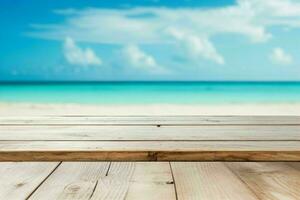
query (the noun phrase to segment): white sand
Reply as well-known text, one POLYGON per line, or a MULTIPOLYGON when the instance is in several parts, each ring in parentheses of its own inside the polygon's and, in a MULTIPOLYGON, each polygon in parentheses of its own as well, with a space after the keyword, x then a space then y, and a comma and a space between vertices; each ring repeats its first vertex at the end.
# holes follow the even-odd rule
POLYGON ((198 105, 176 105, 170 104, 162 105, 164 104, 146 105, 92 105, 70 104, 40 104, 18 103, 4 103, 0 103, 0 116, 13 116, 42 115, 300 115, 300 103, 290 104, 240 104, 198 105))

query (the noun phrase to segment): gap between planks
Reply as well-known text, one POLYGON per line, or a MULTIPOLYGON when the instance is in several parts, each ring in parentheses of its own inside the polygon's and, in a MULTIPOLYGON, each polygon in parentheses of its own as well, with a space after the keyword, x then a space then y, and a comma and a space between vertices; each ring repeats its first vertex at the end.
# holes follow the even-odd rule
POLYGON ((123 199, 133 200, 146 199, 176 199, 175 196, 176 196, 170 169, 170 165, 168 162, 160 163, 144 163, 122 162, 121 163, 111 162, 108 165, 103 166, 103 162, 99 163, 88 162, 78 163, 63 162, 61 166, 34 192, 30 199, 80 199, 84 197, 88 197, 88 199, 116 199, 114 200, 123 199), (99 171, 97 165, 101 165, 105 168, 105 171, 101 170, 101 174, 97 175, 93 173, 99 171), (68 172, 68 166, 73 167, 68 172), (63 175, 63 179, 59 178, 63 175), (54 185, 55 189, 51 189, 54 185))
POLYGON ((299 199, 300 193, 299 189, 300 183, 300 163, 278 163, 262 162, 258 163, 220 162, 182 162, 140 163, 124 162, 118 163, 112 162, 105 164, 102 162, 98 163, 92 162, 84 163, 72 162, 64 163, 57 167, 46 177, 32 193, 29 199, 87 199, 115 199, 137 200, 142 199, 174 199, 183 200, 187 199, 218 200, 236 200, 281 199, 299 199))
POLYGON ((59 162, 55 168, 42 180, 40 184, 38 184, 36 188, 28 195, 29 196, 24 199, 28 200, 39 187, 52 175, 61 164, 63 162, 59 162))

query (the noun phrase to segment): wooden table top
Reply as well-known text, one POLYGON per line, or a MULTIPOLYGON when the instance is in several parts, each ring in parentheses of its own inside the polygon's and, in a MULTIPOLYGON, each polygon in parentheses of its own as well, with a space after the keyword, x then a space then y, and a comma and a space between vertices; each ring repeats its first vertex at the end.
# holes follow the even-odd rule
POLYGON ((269 116, 226 116, 222 117, 206 116, 150 116, 128 117, 88 116, 40 116, 38 117, 0 117, 0 161, 53 161, 51 162, 0 162, 0 199, 84 199, 120 199, 133 200, 148 199, 185 200, 190 199, 213 200, 229 200, 300 199, 300 162, 202 162, 206 161, 300 161, 300 117, 288 116, 283 117, 269 116), (134 161, 158 161, 156 162, 132 162, 134 161), (201 162, 177 162, 179 161, 203 161, 201 162), (81 162, 83 161, 100 161, 98 162, 81 162), (113 161, 128 161, 126 162, 111 162, 113 161))
POLYGON ((17 200, 29 199, 32 200, 49 200, 58 199, 65 200, 69 199, 84 200, 125 200, 161 200, 273 200, 282 200, 287 199, 300 200, 300 162, 287 163, 273 162, 0 162, 0 171, 1 175, 0 184, 0 199, 17 200))
POLYGON ((300 161, 300 116, 121 116, 117 117, 105 116, 35 116, 11 117, 0 117, 0 161, 300 161))

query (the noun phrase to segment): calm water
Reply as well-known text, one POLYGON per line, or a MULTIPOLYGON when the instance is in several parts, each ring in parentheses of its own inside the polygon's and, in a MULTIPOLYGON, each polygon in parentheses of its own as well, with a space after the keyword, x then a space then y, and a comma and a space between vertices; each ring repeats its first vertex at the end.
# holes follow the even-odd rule
POLYGON ((96 82, 92 83, 26 83, 12 84, 4 83, 0 84, 0 102, 27 102, 50 103, 76 103, 99 104, 156 104, 165 103, 188 104, 239 103, 283 103, 287 102, 292 103, 300 102, 300 82, 289 82, 283 83, 273 82, 269 83, 257 82, 249 83, 251 82, 96 82))

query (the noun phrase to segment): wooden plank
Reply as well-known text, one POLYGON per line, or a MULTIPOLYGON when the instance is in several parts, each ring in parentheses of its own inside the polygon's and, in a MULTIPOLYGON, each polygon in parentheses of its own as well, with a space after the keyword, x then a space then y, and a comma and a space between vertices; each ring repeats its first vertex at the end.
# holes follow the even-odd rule
POLYGON ((255 193, 259 199, 277 200, 288 199, 300 199, 300 172, 284 163, 228 163, 227 165, 231 168, 233 172, 237 174, 248 186, 255 193))
POLYGON ((209 163, 205 162, 198 163, 194 162, 172 162, 171 165, 175 182, 178 200, 183 200, 187 199, 192 200, 199 200, 197 199, 206 200, 212 200, 210 199, 219 200, 258 200, 254 193, 235 175, 222 163, 210 162, 209 163))
POLYGON ((0 161, 18 161, 41 160, 45 161, 66 160, 100 160, 104 161, 108 160, 117 161, 150 161, 189 161, 187 160, 195 161, 199 160, 220 161, 261 161, 265 160, 274 161, 300 161, 300 141, 288 141, 284 142, 280 141, 230 141, 226 142, 222 141, 177 142, 158 141, 134 141, 130 142, 106 141, 87 141, 83 142, 79 141, 51 141, 45 142, 35 141, 0 141, 0 161))
POLYGON ((83 125, 204 125, 202 124, 209 125, 217 124, 220 125, 300 125, 300 116, 146 116, 114 117, 97 117, 87 116, 83 117, 59 116, 26 116, 24 117, 0 117, 0 125, 4 126, 5 125, 72 125, 76 126, 83 125))
POLYGON ((25 199, 38 187, 57 166, 59 162, 43 163, 13 162, 3 163, 3 161, 0 165, 0 199, 25 199))
POLYGON ((46 141, 0 141, 0 152, 9 151, 36 151, 40 150, 51 151, 55 150, 86 151, 179 151, 177 152, 186 151, 259 151, 300 151, 300 141, 46 141))
POLYGON ((106 177, 100 178, 92 198, 93 199, 101 200, 106 199, 112 199, 110 200, 119 199, 125 199, 129 186, 129 181, 131 178, 135 169, 135 164, 137 163, 131 162, 126 162, 118 163, 112 162, 106 177))
POLYGON ((290 166, 299 171, 300 171, 300 162, 286 162, 286 164, 290 166))
POLYGON ((87 163, 69 162, 63 162, 58 168, 33 194, 29 199, 40 199, 47 200, 60 199, 65 200, 72 199, 70 200, 81 199, 88 199, 92 196, 98 180, 105 176, 108 170, 109 166, 109 162, 91 162, 87 163))
POLYGON ((104 199, 115 200, 119 199, 134 200, 146 199, 145 200, 167 199, 169 200, 176 199, 175 188, 174 188, 172 176, 170 168, 169 163, 166 162, 162 163, 143 163, 140 162, 136 163, 112 163, 108 175, 100 180, 91 199, 104 199))
POLYGON ((164 126, 160 127, 152 126, 85 126, 8 126, 0 126, 0 140, 39 140, 43 141, 52 140, 111 140, 109 141, 118 140, 118 141, 125 140, 147 140, 168 141, 187 140, 185 141, 204 140, 268 140, 272 141, 289 140, 300 140, 300 126, 235 126, 229 125, 225 127, 223 126, 215 125, 213 126, 164 126))

